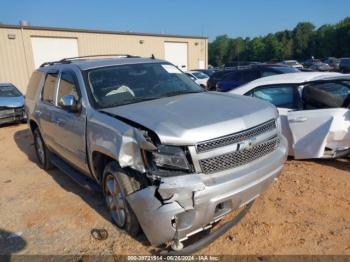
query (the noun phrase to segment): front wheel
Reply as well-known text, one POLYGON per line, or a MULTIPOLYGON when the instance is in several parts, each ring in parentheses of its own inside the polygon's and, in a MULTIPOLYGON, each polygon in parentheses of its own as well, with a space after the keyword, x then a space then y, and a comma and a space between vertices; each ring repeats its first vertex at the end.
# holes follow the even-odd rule
POLYGON ((138 234, 140 227, 136 217, 128 203, 126 199, 126 196, 134 192, 140 188, 140 183, 131 177, 126 170, 120 168, 116 161, 112 161, 107 164, 104 170, 103 175, 104 179, 103 188, 107 207, 110 213, 112 222, 122 229, 126 230, 130 235, 135 237, 138 234))

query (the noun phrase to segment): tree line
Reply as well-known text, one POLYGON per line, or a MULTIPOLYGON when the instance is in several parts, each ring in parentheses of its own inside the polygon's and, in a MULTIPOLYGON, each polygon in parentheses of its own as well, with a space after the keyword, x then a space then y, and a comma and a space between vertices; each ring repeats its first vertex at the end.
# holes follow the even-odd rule
POLYGON ((292 30, 286 30, 264 36, 260 36, 252 38, 241 38, 243 37, 231 38, 226 35, 218 36, 213 42, 209 43, 208 52, 209 50, 209 64, 216 66, 223 65, 233 61, 256 61, 261 62, 275 60, 279 60, 296 59, 300 61, 311 58, 313 55, 315 58, 334 57, 350 57, 350 16, 335 24, 325 24, 318 28, 310 22, 301 22, 292 30))

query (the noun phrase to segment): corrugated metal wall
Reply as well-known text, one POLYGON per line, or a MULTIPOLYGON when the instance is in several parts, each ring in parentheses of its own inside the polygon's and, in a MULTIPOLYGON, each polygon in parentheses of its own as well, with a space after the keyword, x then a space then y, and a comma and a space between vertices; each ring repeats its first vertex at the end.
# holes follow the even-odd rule
POLYGON ((78 41, 79 56, 101 54, 125 54, 123 53, 148 57, 154 54, 157 58, 164 59, 164 42, 168 41, 177 42, 184 42, 188 44, 188 69, 194 69, 199 67, 199 61, 203 60, 207 66, 207 51, 208 41, 204 38, 184 38, 178 37, 118 34, 91 32, 78 32, 24 28, 6 28, 0 26, 0 82, 13 82, 21 91, 25 92, 29 78, 34 69, 34 63, 31 42, 31 37, 35 36, 46 37, 61 37, 76 38, 78 41), (139 40, 143 40, 142 45, 139 40))

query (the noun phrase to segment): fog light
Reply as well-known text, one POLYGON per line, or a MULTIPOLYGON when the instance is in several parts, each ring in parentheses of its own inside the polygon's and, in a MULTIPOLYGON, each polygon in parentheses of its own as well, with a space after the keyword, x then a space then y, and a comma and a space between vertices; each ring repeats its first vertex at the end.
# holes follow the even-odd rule
POLYGON ((219 217, 231 211, 232 207, 231 206, 231 201, 227 200, 227 201, 222 202, 218 204, 217 205, 215 208, 215 218, 219 217))
POLYGON ((171 222, 173 227, 179 231, 181 231, 189 229, 193 224, 195 217, 196 212, 194 210, 190 210, 182 213, 177 214, 175 217, 171 222))

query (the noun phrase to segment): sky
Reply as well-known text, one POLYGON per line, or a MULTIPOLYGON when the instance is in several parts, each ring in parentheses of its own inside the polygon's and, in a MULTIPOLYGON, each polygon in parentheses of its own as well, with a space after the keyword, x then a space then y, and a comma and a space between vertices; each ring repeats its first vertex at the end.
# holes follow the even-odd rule
POLYGON ((34 26, 45 26, 107 30, 188 35, 208 36, 210 41, 214 40, 216 36, 226 34, 232 37, 253 37, 292 28, 299 22, 311 22, 318 27, 327 23, 335 23, 350 15, 350 0, 230 0, 200 0, 122 0, 61 0, 57 1, 43 0, 0 0, 0 23, 7 24, 18 24, 20 20, 25 20, 34 26))

